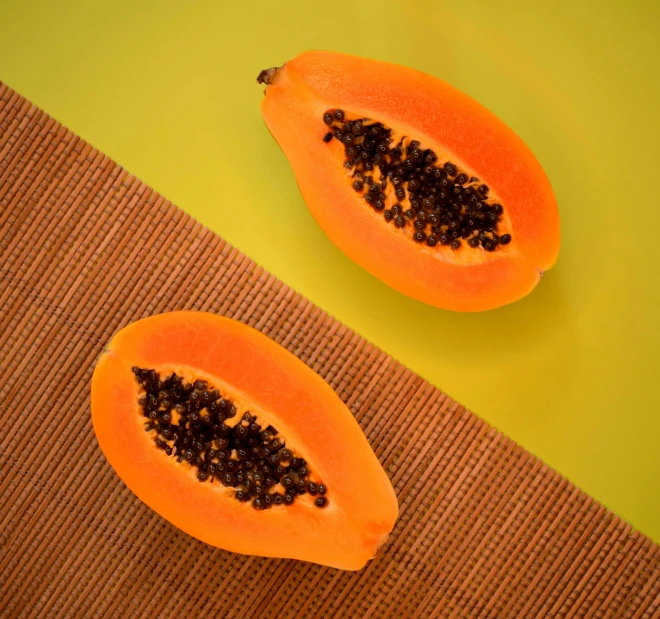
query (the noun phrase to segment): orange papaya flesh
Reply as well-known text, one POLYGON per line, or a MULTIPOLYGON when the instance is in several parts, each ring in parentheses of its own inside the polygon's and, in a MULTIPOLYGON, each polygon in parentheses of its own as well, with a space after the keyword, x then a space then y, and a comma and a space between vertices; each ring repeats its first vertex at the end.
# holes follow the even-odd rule
POLYGON ((92 421, 99 445, 116 473, 139 498, 174 525, 205 542, 237 553, 304 560, 348 570, 361 569, 387 539, 399 512, 394 489, 353 416, 332 389, 299 359, 258 331, 230 319, 200 312, 172 312, 133 322, 114 336, 99 360, 92 379, 92 421))
POLYGON ((288 158, 308 208, 327 235, 349 257, 389 285, 414 298, 439 307, 461 311, 488 310, 514 301, 528 294, 557 259, 560 241, 559 215, 551 185, 534 155, 516 134, 483 106, 443 81, 405 67, 331 52, 305 52, 279 68, 263 71, 258 80, 267 85, 261 109, 266 124, 288 158), (381 133, 368 143, 369 133, 375 126, 381 133))

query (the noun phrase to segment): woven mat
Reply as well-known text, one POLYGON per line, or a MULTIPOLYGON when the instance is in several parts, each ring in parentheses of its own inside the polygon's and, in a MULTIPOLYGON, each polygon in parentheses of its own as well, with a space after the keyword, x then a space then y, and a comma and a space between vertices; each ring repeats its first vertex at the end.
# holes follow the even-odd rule
POLYGON ((2 427, 0 457, 0 617, 221 617, 234 618, 369 617, 565 617, 660 618, 660 548, 529 453, 300 296, 60 124, 0 82, 0 416, 2 427), (120 482, 99 450, 90 422, 90 377, 101 348, 119 328, 139 318, 174 309, 198 309, 226 315, 251 324, 288 348, 328 381, 354 413, 394 483, 402 511, 390 542, 366 568, 354 574, 300 562, 236 555, 208 546, 182 533, 146 507, 120 482))

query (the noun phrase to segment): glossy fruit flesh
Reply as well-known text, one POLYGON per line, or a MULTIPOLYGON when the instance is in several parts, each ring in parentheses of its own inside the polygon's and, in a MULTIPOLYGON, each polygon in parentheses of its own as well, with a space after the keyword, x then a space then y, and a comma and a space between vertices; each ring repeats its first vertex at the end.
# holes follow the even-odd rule
MULTIPOLYGON (((386 540, 397 516, 398 507, 392 486, 352 415, 330 387, 305 364, 264 335, 236 321, 200 312, 173 312, 141 320, 122 329, 107 346, 96 367, 92 382, 92 418, 98 442, 111 465, 131 490, 148 505, 179 528, 204 541, 235 552, 307 560, 344 569, 360 569, 386 540), (278 492, 279 502, 273 494, 271 507, 255 506, 236 497, 238 485, 224 484, 218 479, 199 479, 200 468, 156 445, 157 438, 171 448, 176 441, 156 435, 155 429, 145 431, 145 423, 173 426, 180 421, 172 403, 171 418, 163 418, 165 407, 160 399, 156 420, 145 417, 146 391, 133 369, 150 370, 164 378, 175 374, 187 385, 203 380, 236 408, 235 416, 223 415, 223 425, 234 427, 249 409, 263 429, 272 426, 290 451, 286 464, 293 467, 292 458, 304 459, 317 495, 306 492, 290 500, 291 495, 278 492), (315 505, 322 486, 328 504, 315 505)), ((204 446, 195 453, 207 454, 208 446, 204 446)), ((263 479, 253 479, 254 485, 263 485, 263 479)))
POLYGON ((544 271, 554 264, 559 248, 560 236, 558 211, 550 183, 533 154, 515 134, 483 106, 441 80, 401 66, 330 52, 305 52, 278 69, 267 70, 260 78, 267 85, 261 111, 269 128, 288 157, 306 203, 325 232, 349 257, 391 286, 412 297, 443 308, 465 311, 490 309, 517 300, 534 289, 544 271), (476 236, 463 237, 460 225, 458 238, 442 240, 443 228, 434 235, 430 226, 418 231, 403 213, 409 210, 410 178, 406 178, 401 185, 407 195, 398 213, 394 211, 392 187, 386 187, 384 208, 376 208, 364 201, 365 177, 355 178, 355 166, 346 168, 346 144, 337 139, 323 140, 336 123, 353 122, 366 119, 390 130, 394 147, 403 135, 424 151, 432 151, 441 163, 451 162, 460 173, 488 187, 488 205, 501 205, 495 234, 508 240, 491 252, 492 232, 486 230, 474 247, 468 242, 476 236), (436 237, 434 243, 412 237, 417 231, 436 237), (330 126, 325 115, 340 109, 343 119, 332 118, 330 126), (363 184, 358 191, 354 186, 356 179, 363 184))

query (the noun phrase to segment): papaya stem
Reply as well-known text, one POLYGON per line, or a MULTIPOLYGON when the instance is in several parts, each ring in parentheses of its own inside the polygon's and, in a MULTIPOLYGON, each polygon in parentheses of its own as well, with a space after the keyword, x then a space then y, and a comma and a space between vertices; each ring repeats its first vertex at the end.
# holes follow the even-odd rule
POLYGON ((282 67, 275 67, 264 70, 262 70, 259 74, 257 78, 257 83, 269 85, 273 82, 275 77, 277 73, 282 67))

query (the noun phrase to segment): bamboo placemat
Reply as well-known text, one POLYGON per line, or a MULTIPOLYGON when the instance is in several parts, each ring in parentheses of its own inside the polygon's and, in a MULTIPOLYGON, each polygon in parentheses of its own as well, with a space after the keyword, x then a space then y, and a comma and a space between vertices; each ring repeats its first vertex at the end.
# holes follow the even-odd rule
POLYGON ((0 416, 2 427, 0 457, 0 616, 5 617, 225 617, 229 618, 350 617, 535 617, 660 618, 660 549, 652 542, 515 443, 300 296, 39 109, 0 82, 0 416), (328 381, 354 413, 392 479, 402 510, 390 542, 363 571, 350 573, 299 562, 239 556, 206 545, 182 533, 140 503, 112 471, 94 440, 89 408, 90 377, 101 348, 119 328, 138 318, 174 309, 198 309, 231 316, 256 327, 291 350, 328 381))

